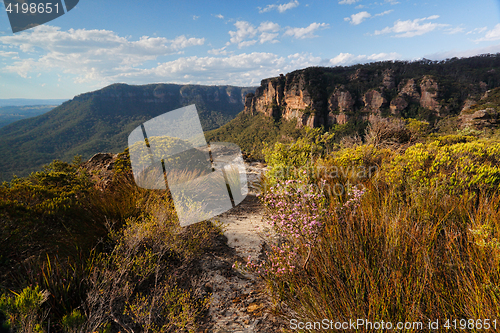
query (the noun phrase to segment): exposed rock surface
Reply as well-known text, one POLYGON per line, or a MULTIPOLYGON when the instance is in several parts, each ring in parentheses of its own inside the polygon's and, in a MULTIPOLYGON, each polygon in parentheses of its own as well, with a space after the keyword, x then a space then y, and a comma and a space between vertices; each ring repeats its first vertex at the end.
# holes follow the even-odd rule
POLYGON ((481 130, 482 129, 495 127, 500 124, 500 115, 498 111, 494 108, 487 108, 479 110, 472 113, 466 112, 462 112, 459 118, 461 128, 469 127, 481 130))
POLYGON ((477 101, 470 98, 465 101, 463 106, 461 112, 462 113, 469 111, 471 107, 478 103, 477 102, 477 101))
POLYGON ((362 68, 360 68, 356 70, 354 74, 353 74, 349 77, 351 81, 366 81, 368 78, 369 74, 366 69, 362 68))
POLYGON ((312 97, 310 93, 305 87, 306 83, 304 77, 300 75, 296 76, 290 75, 263 80, 260 87, 256 90, 255 94, 248 94, 245 103, 245 112, 253 114, 259 112, 271 117, 280 118, 287 120, 297 119, 297 126, 316 126, 323 122, 323 119, 319 113, 315 115, 317 108, 316 102, 312 97))
POLYGON ((408 105, 409 104, 404 97, 400 96, 398 96, 390 101, 390 109, 392 114, 395 115, 400 115, 401 111, 403 111, 408 105))
POLYGON ((417 63, 407 62, 388 62, 357 65, 350 67, 311 67, 276 77, 263 80, 260 87, 252 94, 247 95, 245 102, 245 112, 252 114, 263 113, 278 120, 294 120, 298 127, 306 126, 313 127, 351 123, 356 126, 374 115, 387 115, 389 109, 393 116, 416 117, 421 116, 432 122, 449 115, 458 115, 467 98, 478 100, 487 89, 492 89, 499 85, 497 77, 500 70, 500 54, 494 56, 478 57, 473 60, 463 59, 452 59, 442 62, 436 62, 425 59, 417 63))
POLYGON ((437 82, 431 77, 426 75, 423 78, 420 84, 421 94, 420 101, 420 105, 425 108, 435 111, 439 114, 441 108, 439 103, 437 100, 438 95, 438 91, 439 91, 437 82))
POLYGON ((400 84, 400 92, 399 90, 398 96, 405 97, 409 101, 416 102, 420 101, 420 95, 417 89, 417 87, 414 79, 410 79, 403 85, 400 84))
POLYGON ((347 113, 352 113, 354 110, 355 101, 350 92, 343 86, 339 86, 341 87, 336 88, 334 92, 328 100, 328 120, 327 122, 329 126, 335 124, 343 124, 347 123, 348 119, 347 113))
POLYGON ((382 95, 379 91, 372 89, 365 93, 363 97, 363 101, 365 105, 365 110, 372 113, 377 114, 381 113, 380 112, 381 107, 385 105, 387 101, 382 95))
POLYGON ((389 89, 394 89, 396 86, 396 77, 395 79, 394 71, 391 69, 387 69, 384 73, 382 85, 385 88, 391 90, 389 89))
MULTIPOLYGON (((264 285, 261 279, 253 273, 233 270, 234 275, 228 277, 216 273, 211 275, 210 282, 213 287, 211 303, 209 313, 212 321, 207 332, 249 332, 279 332, 285 327, 285 323, 274 315, 272 311, 273 307, 269 298, 264 290, 264 285)), ((232 258, 244 263, 249 258, 254 260, 262 257, 265 245, 258 234, 258 228, 264 225, 263 218, 263 209, 253 193, 247 197, 244 202, 232 210, 219 217, 220 221, 224 224, 226 229, 224 233, 227 237, 229 247, 234 249, 238 258, 232 258)))
POLYGON ((399 85, 399 90, 398 94, 395 98, 391 100, 390 105, 390 110, 393 115, 400 115, 400 113, 408 107, 410 103, 420 103, 420 96, 414 79, 408 79, 405 83, 401 82, 399 85))
MULTIPOLYGON (((273 78, 262 80, 261 86, 254 93, 246 95, 245 106, 245 112, 252 114, 262 113, 276 119, 295 120, 298 127, 306 126, 311 127, 330 126, 336 124, 345 124, 355 118, 365 120, 374 115, 380 115, 383 109, 388 108, 393 115, 399 115, 411 105, 417 105, 435 112, 438 116, 443 115, 447 109, 442 107, 439 100, 439 86, 437 82, 432 76, 426 75, 419 78, 413 78, 402 80, 397 84, 396 76, 392 70, 388 69, 383 72, 383 77, 378 79, 380 83, 376 88, 368 89, 364 92, 348 90, 344 84, 337 84, 329 94, 324 87, 328 83, 299 71, 273 78), (397 95, 393 96, 396 88, 397 95)), ((370 78, 369 73, 361 67, 348 77, 350 81, 365 85, 370 78)))
POLYGON ((349 91, 346 90, 344 86, 339 86, 330 97, 328 101, 328 109, 330 113, 340 112, 341 113, 349 112, 353 112, 353 108, 355 104, 354 98, 352 96, 349 91))
POLYGON ((114 171, 114 166, 119 154, 101 153, 97 153, 91 158, 87 161, 82 164, 81 167, 87 170, 91 176, 91 177, 96 183, 96 187, 101 190, 105 190, 111 185, 113 177, 114 171))

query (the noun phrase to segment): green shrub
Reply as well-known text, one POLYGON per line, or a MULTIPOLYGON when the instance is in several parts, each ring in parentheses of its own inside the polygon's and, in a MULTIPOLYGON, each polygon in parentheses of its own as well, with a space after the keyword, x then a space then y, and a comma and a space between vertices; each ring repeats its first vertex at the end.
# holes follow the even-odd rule
MULTIPOLYGON (((475 140, 456 143, 455 139, 445 138, 411 146, 401 153, 368 145, 338 151, 326 157, 314 160, 312 168, 378 165, 381 171, 374 176, 358 180, 357 170, 338 175, 326 173, 325 183, 339 183, 347 189, 345 195, 308 196, 309 200, 301 200, 298 195, 269 173, 266 180, 272 182, 274 190, 263 195, 264 204, 273 210, 267 215, 270 226, 283 242, 277 246, 270 238, 271 250, 262 262, 253 262, 246 265, 260 272, 283 317, 311 322, 331 317, 343 322, 360 317, 372 322, 422 322, 424 330, 429 321, 444 318, 465 318, 470 319, 495 318, 500 310, 500 217, 499 172, 500 144, 490 140, 475 140), (326 207, 329 211, 322 214, 321 228, 313 233, 315 237, 308 250, 293 241, 299 233, 291 227, 294 222, 305 220, 313 213, 312 207, 326 207), (297 214, 304 204, 309 208, 297 214), (348 183, 362 187, 344 186, 348 183), (280 197, 275 193, 286 193, 280 197)), ((304 180, 291 177, 284 184, 300 183, 304 180)), ((274 154, 286 156, 284 150, 278 146, 274 154)), ((413 327, 407 332, 419 332, 419 327, 413 327)), ((358 331, 370 331, 359 327, 358 331)))
POLYGON ((178 268, 197 259, 222 231, 211 223, 201 223, 185 228, 179 226, 172 199, 168 191, 139 189, 134 183, 127 150, 116 161, 117 168, 106 187, 97 189, 92 177, 76 166, 56 161, 45 169, 26 178, 19 178, 0 187, 0 218, 0 233, 7 235, 0 252, 0 285, 3 290, 24 290, 15 297, 2 296, 0 311, 8 318, 9 328, 18 333, 22 326, 28 332, 42 332, 50 326, 50 331, 109 333, 111 329, 128 330, 128 324, 151 331, 195 330, 208 303, 208 298, 196 298, 192 290, 181 283, 178 268), (43 288, 43 306, 29 311, 15 304, 15 299, 35 299, 24 287, 36 284, 35 296, 43 288))
POLYGON ((396 156, 392 162, 384 166, 383 173, 387 182, 395 186, 438 186, 448 193, 460 195, 467 191, 497 191, 500 184, 500 144, 495 143, 475 141, 446 145, 442 145, 442 141, 437 140, 427 144, 417 144, 409 148, 401 156, 396 156))
POLYGON ((79 311, 77 310, 72 310, 74 311, 69 314, 64 316, 61 321, 61 325, 65 333, 79 333, 84 324, 86 320, 85 316, 79 311))
POLYGON ((43 322, 47 315, 47 311, 42 308, 43 303, 48 299, 49 294, 46 290, 42 291, 39 286, 35 286, 35 288, 27 287, 23 289, 20 293, 14 293, 14 296, 6 295, 2 295, 0 298, 0 311, 7 317, 6 326, 15 332, 26 333, 41 333, 46 332, 42 326, 43 322))
POLYGON ((266 145, 263 151, 268 168, 267 176, 271 185, 277 180, 300 179, 310 182, 314 174, 313 170, 314 161, 332 149, 333 145, 334 133, 322 133, 322 129, 318 128, 314 129, 306 128, 304 136, 291 143, 277 143, 272 147, 266 145))

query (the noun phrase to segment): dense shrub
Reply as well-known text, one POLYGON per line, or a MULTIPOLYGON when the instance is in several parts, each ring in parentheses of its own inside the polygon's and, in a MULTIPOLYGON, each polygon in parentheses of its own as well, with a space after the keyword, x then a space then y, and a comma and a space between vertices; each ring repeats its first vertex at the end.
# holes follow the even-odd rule
POLYGON ((99 174, 90 174, 80 167, 77 160, 72 164, 57 161, 26 178, 18 178, 0 187, 0 241, 4 241, 0 250, 0 326, 3 320, 12 332, 86 332, 137 331, 150 332, 195 331, 209 300, 199 295, 195 297, 189 285, 180 280, 179 268, 197 259, 220 233, 220 229, 209 223, 201 223, 185 228, 180 227, 169 192, 139 189, 133 182, 127 150, 116 159, 115 170, 105 188, 95 186, 99 174))
MULTIPOLYGON (((325 318, 343 322, 359 318, 373 322, 416 323, 404 331, 417 332, 428 327, 429 321, 443 318, 470 319, 496 318, 500 310, 500 240, 499 147, 496 141, 458 135, 451 137, 433 137, 426 143, 417 143, 399 152, 370 145, 359 145, 339 150, 321 158, 311 159, 304 148, 302 160, 309 163, 304 173, 289 174, 286 180, 277 176, 273 168, 278 164, 279 158, 270 159, 270 168, 266 179, 269 183, 261 197, 266 208, 269 225, 267 259, 248 263, 247 267, 261 273, 284 317, 305 322, 320 322, 325 318), (328 184, 342 186, 343 195, 332 195, 326 191, 328 184), (306 176, 311 169, 330 171, 317 173, 315 178, 306 176), (374 166, 373 173, 359 173, 374 166), (325 213, 317 214, 315 209, 328 209, 325 213)), ((266 153, 271 156, 284 156, 284 163, 294 164, 294 160, 286 158, 286 149, 278 145, 266 153)), ((371 331, 365 327, 358 327, 358 331, 371 331)), ((320 331, 311 327, 305 331, 320 331)))

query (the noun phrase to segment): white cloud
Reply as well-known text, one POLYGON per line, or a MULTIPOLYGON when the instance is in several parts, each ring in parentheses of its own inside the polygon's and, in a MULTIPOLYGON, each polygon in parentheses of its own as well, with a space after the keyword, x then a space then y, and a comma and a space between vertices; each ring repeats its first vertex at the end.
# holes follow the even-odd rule
POLYGON ((395 10, 388 10, 381 13, 373 15, 375 16, 373 17, 376 17, 383 16, 389 14, 393 12, 395 10))
POLYGON ((272 33, 264 32, 260 35, 259 40, 261 44, 268 42, 271 43, 277 43, 280 41, 275 38, 280 34, 276 33, 272 33))
POLYGON ((119 36, 114 31, 104 30, 89 30, 83 29, 62 31, 57 27, 46 25, 41 25, 31 30, 14 35, 0 37, 0 43, 13 48, 17 48, 23 52, 28 53, 29 58, 16 61, 2 70, 9 72, 15 72, 23 77, 27 77, 31 71, 48 71, 52 69, 76 75, 78 80, 84 80, 99 76, 115 75, 118 73, 132 70, 137 66, 141 65, 160 56, 179 53, 186 48, 205 44, 203 38, 188 38, 184 36, 179 36, 172 40, 161 37, 152 37, 144 36, 135 41, 119 36))
POLYGON ((279 24, 268 21, 262 22, 258 28, 246 21, 238 21, 234 24, 237 29, 236 31, 229 31, 230 36, 231 36, 229 44, 237 44, 239 48, 241 48, 253 45, 258 41, 252 38, 258 38, 258 40, 261 44, 269 42, 270 43, 275 43, 280 42, 275 39, 279 34, 277 33, 281 28, 279 24))
POLYGON ((394 33, 393 37, 412 37, 422 35, 430 32, 438 28, 448 27, 450 24, 442 24, 429 22, 423 23, 423 21, 433 20, 439 18, 438 14, 429 17, 412 20, 408 20, 404 21, 399 20, 394 23, 393 27, 387 27, 381 30, 378 30, 373 34, 378 35, 392 33, 394 33))
POLYGON ((372 17, 371 16, 371 14, 365 11, 355 14, 351 15, 350 19, 349 17, 344 18, 345 21, 350 21, 350 23, 354 25, 358 25, 368 18, 372 17))
POLYGON ((241 44, 246 39, 255 37, 258 31, 257 30, 253 25, 246 21, 238 21, 233 25, 238 29, 235 31, 229 31, 229 35, 231 36, 230 41, 231 43, 240 45, 238 46, 242 48, 241 44))
POLYGON ((356 14, 354 14, 349 17, 344 18, 344 22, 345 21, 349 22, 354 25, 358 25, 362 23, 364 21, 369 18, 383 16, 391 13, 394 10, 388 10, 381 13, 373 15, 373 16, 369 13, 367 11, 363 11, 356 14))
MULTIPOLYGON (((289 70, 290 66, 287 63, 287 59, 271 53, 244 53, 225 57, 197 57, 197 56, 182 58, 161 64, 157 67, 132 74, 129 78, 133 81, 145 82, 159 81, 192 83, 195 84, 233 84, 245 86, 252 85, 258 85, 262 78, 277 75, 282 71, 289 70)), ((114 81, 124 81, 121 77, 114 81)))
POLYGON ((449 35, 453 34, 462 33, 465 31, 465 28, 458 26, 458 27, 446 29, 446 34, 451 34, 449 35))
POLYGON ((499 23, 492 29, 486 32, 485 36, 476 40, 476 42, 487 41, 492 41, 499 40, 500 38, 500 23, 499 23))
POLYGON ((242 86, 252 86, 259 85, 262 79, 279 75, 281 73, 287 73, 302 68, 321 65, 325 66, 329 64, 329 59, 323 59, 320 57, 316 57, 309 53, 297 53, 286 56, 281 56, 271 53, 245 53, 226 57, 192 57, 182 58, 162 64, 155 68, 137 74, 133 79, 142 82, 144 76, 149 82, 161 80, 168 80, 168 82, 177 82, 197 84, 230 84, 242 86), (189 74, 189 81, 184 77, 189 74))
POLYGON ((215 15, 215 17, 222 19, 224 19, 224 16, 221 14, 217 14, 219 15, 215 15))
POLYGON ((341 54, 332 59, 326 59, 307 53, 297 53, 286 56, 281 56, 276 54, 260 52, 236 54, 228 54, 227 49, 223 48, 209 51, 212 55, 204 57, 195 56, 189 57, 181 57, 175 60, 161 63, 151 68, 135 67, 115 63, 106 56, 93 59, 85 58, 81 54, 73 53, 66 54, 51 52, 38 58, 35 57, 18 62, 8 70, 15 72, 24 77, 28 77, 33 74, 44 73, 52 71, 59 76, 74 77, 76 83, 89 83, 97 86, 101 86, 116 82, 123 82, 131 84, 144 84, 152 82, 163 82, 201 84, 230 84, 242 86, 258 85, 263 78, 275 76, 298 69, 313 66, 326 66, 349 65, 354 63, 395 59, 400 57, 396 54, 385 54, 361 55, 341 54))
POLYGON ((348 53, 341 53, 337 56, 329 60, 329 66, 344 66, 375 61, 379 61, 394 60, 401 59, 401 55, 393 52, 394 53, 380 53, 369 55, 355 55, 348 53))
POLYGON ((243 41, 238 44, 239 48, 241 48, 251 46, 257 43, 257 40, 249 40, 247 41, 243 41))
POLYGON ((297 7, 299 4, 300 3, 296 0, 293 0, 289 2, 289 3, 277 5, 275 4, 269 5, 264 8, 263 9, 259 7, 259 12, 261 13, 268 12, 272 10, 276 10, 280 13, 282 13, 290 9, 297 7))
POLYGON ((351 5, 361 0, 341 0, 337 3, 342 4, 346 4, 351 5))
POLYGON ((479 34, 484 32, 487 31, 487 27, 483 27, 481 28, 476 28, 466 33, 466 35, 473 34, 479 34))
POLYGON ((194 15, 192 16, 193 20, 196 20, 201 17, 199 16, 194 15))
POLYGON ((304 28, 296 28, 288 27, 285 32, 284 35, 291 36, 294 38, 299 39, 311 38, 318 37, 313 33, 320 28, 325 28, 329 26, 328 24, 324 23, 317 23, 315 22, 304 28))
POLYGON ((228 54, 228 50, 227 52, 226 47, 221 47, 223 48, 216 49, 212 49, 208 51, 209 54, 218 55, 226 55, 228 54))
POLYGON ((258 30, 261 32, 269 31, 274 32, 276 32, 280 30, 280 26, 279 24, 268 21, 266 22, 262 22, 259 26, 258 30))
MULTIPOLYGON (((94 86, 101 86, 116 82, 123 82, 131 84, 144 84, 152 82, 162 82, 204 84, 231 84, 244 86, 257 85, 264 78, 311 66, 346 65, 361 62, 395 59, 400 55, 383 53, 370 55, 361 55, 341 54, 332 59, 321 58, 308 53, 296 53, 289 55, 282 55, 261 52, 234 54, 228 51, 226 47, 210 50, 208 56, 181 57, 172 61, 163 62, 147 67, 145 63, 165 54, 176 54, 188 47, 204 44, 204 40, 182 36, 173 39, 144 37, 137 40, 122 37, 112 31, 102 30, 75 30, 63 31, 59 28, 45 25, 11 36, 0 37, 0 44, 10 48, 0 52, 0 57, 13 58, 23 54, 23 60, 15 59, 3 71, 16 73, 25 78, 33 75, 50 73, 58 75, 61 84, 70 77, 77 83, 85 83, 94 86), (26 49, 28 53, 22 54, 22 48, 26 49)), ((297 30, 284 29, 274 22, 264 22, 256 27, 243 23, 239 24, 244 36, 237 41, 248 44, 277 42, 278 35, 287 32, 291 37, 304 38, 311 36, 317 29, 326 27, 326 24, 314 23, 308 27, 297 30)), ((237 39, 243 35, 234 35, 237 39)))
POLYGON ((18 56, 18 52, 14 52, 0 51, 0 57, 5 57, 14 59, 18 59, 19 58, 18 56))

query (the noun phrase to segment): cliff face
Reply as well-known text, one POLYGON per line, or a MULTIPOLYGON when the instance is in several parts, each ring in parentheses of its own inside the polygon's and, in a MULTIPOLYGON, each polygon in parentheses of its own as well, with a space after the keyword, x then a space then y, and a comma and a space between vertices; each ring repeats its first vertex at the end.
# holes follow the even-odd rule
POLYGON ((438 101, 437 101, 439 89, 437 82, 431 77, 426 75, 422 79, 420 85, 421 94, 420 99, 420 105, 424 108, 426 108, 436 112, 439 116, 440 109, 440 105, 438 101))
MULTIPOLYGON (((399 115, 412 104, 430 110, 439 116, 441 109, 439 101, 439 85, 433 77, 427 76, 400 81, 396 89, 396 78, 393 71, 387 69, 382 76, 380 86, 362 92, 349 90, 344 84, 336 85, 331 92, 325 91, 324 87, 312 85, 305 72, 293 73, 287 75, 263 80, 260 87, 256 89, 255 93, 247 94, 245 102, 245 112, 252 114, 261 113, 277 119, 296 120, 298 127, 307 126, 314 127, 323 126, 327 127, 336 124, 346 124, 350 119, 357 118, 368 120, 371 115, 380 115, 387 111, 394 115, 399 115)), ((369 72, 359 69, 349 76, 350 83, 366 84, 369 79, 369 72)), ((320 80, 317 84, 326 84, 320 80)))
POLYGON ((486 92, 478 101, 471 99, 466 100, 459 116, 459 126, 463 129, 468 127, 480 130, 494 128, 500 125, 500 88, 495 88, 486 92))
MULTIPOLYGON (((467 64, 466 59, 449 61, 456 68, 453 72, 442 69, 446 64, 424 60, 419 63, 397 62, 380 63, 347 67, 326 68, 314 67, 263 80, 255 92, 245 96, 245 112, 252 114, 263 113, 276 119, 295 120, 298 127, 306 126, 315 127, 321 126, 328 127, 337 124, 345 124, 350 121, 367 121, 372 115, 411 117, 424 117, 436 119, 449 115, 458 115, 469 99, 478 99, 477 96, 493 86, 500 86, 500 80, 492 79, 491 67, 487 70, 478 70, 479 76, 471 78, 470 73, 475 67, 466 70, 467 64), (461 76, 462 68, 465 74, 461 76), (463 67, 459 62, 464 62, 463 67)), ((500 55, 496 55, 495 65, 500 67, 500 55)))

